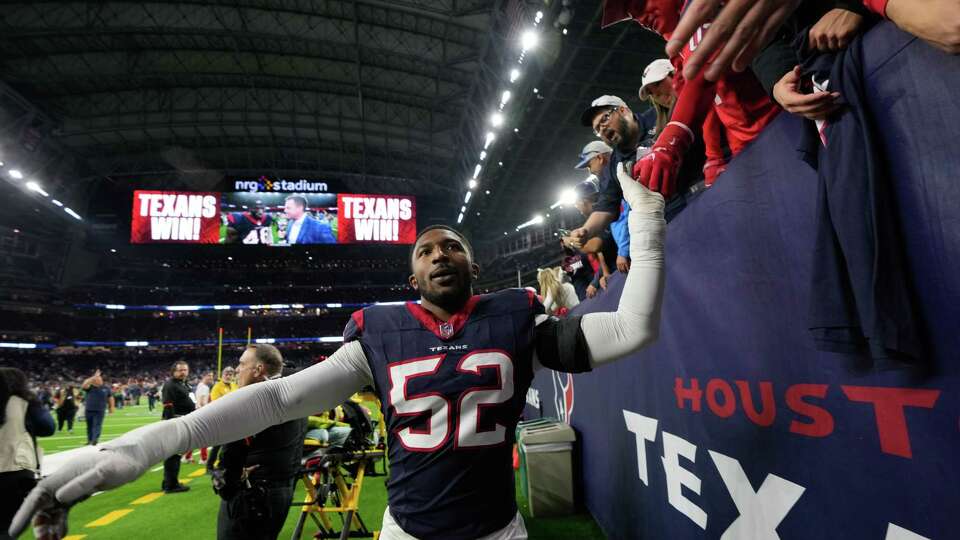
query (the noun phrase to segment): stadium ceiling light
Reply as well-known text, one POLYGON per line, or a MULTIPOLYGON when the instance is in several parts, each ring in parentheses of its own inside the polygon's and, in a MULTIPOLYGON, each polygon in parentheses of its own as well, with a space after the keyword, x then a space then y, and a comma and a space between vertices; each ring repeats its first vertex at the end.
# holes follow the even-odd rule
POLYGON ((502 93, 501 98, 501 105, 506 105, 504 104, 508 103, 512 96, 512 92, 510 90, 506 90, 502 93))
POLYGON ((522 34, 521 39, 521 46, 523 51, 532 50, 536 47, 539 41, 539 37, 537 32, 532 29, 528 29, 522 34))
POLYGON ((490 190, 486 190, 485 193, 486 195, 490 195, 490 190))
POLYGON ((23 178, 23 174, 17 169, 11 169, 8 173, 11 177, 18 180, 23 178))
POLYGON ((487 152, 485 151, 481 151, 479 158, 481 161, 485 159, 487 156, 487 152))
POLYGON ((82 220, 82 217, 74 211, 68 207, 64 207, 64 212, 78 220, 82 220))
POLYGON ((1 159, 0 162, 0 167, 3 167, 5 164, 1 159))
POLYGON ((477 181, 474 179, 472 179, 468 181, 468 189, 474 189, 477 185, 477 181))
POLYGON ((490 123, 495 127, 499 127, 503 124, 504 120, 503 114, 499 112, 496 112, 491 115, 490 119, 490 123))
POLYGON ((542 224, 544 220, 543 216, 539 215, 535 215, 532 219, 524 223, 517 226, 516 229, 518 230, 534 225, 542 224))
POLYGON ((466 211, 466 207, 465 205, 461 207, 460 212, 462 213, 466 211))
POLYGON ((482 167, 479 163, 475 167, 475 169, 473 175, 473 179, 476 179, 481 171, 482 167))
POLYGON ((33 343, 23 343, 5 342, 0 343, 0 348, 5 348, 28 349, 36 349, 37 345, 33 343))
POLYGON ((509 79, 511 83, 512 83, 516 81, 520 76, 520 72, 519 69, 514 68, 510 70, 509 79))
POLYGON ((533 90, 533 92, 534 94, 538 94, 538 88, 535 87, 533 90))
POLYGON ((535 22, 538 23, 542 20, 543 16, 543 12, 541 11, 537 11, 535 15, 535 22))
POLYGON ((50 195, 35 181, 28 181, 25 185, 28 190, 38 193, 46 197, 50 195))
POLYGON ((55 205, 59 207, 63 207, 63 203, 56 199, 52 199, 51 202, 55 205))
POLYGON ((568 32, 567 28, 563 28, 562 33, 563 35, 567 35, 568 33, 568 32))
POLYGON ((115 253, 118 251, 114 248, 111 248, 110 251, 111 253, 115 253))
POLYGON ((576 191, 571 188, 565 190, 561 192, 559 201, 561 204, 571 206, 575 204, 577 199, 576 191))
POLYGON ((514 128, 514 132, 517 133, 519 132, 519 129, 518 128, 514 128))
POLYGON ((458 215, 457 222, 459 225, 462 221, 464 216, 462 212, 458 215))
POLYGON ((494 141, 496 136, 493 132, 487 132, 485 136, 485 143, 483 149, 486 150, 489 146, 494 141))
POLYGON ((472 196, 472 191, 468 191, 465 196, 464 203, 465 204, 469 203, 470 200, 472 196))

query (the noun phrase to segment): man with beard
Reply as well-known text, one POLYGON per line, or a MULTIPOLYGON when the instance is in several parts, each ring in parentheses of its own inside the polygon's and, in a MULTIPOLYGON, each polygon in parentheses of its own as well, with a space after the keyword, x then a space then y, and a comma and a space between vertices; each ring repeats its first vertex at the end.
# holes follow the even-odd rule
POLYGON ((244 387, 185 417, 142 427, 104 445, 102 451, 79 455, 47 478, 28 496, 12 523, 10 532, 18 534, 37 510, 72 503, 95 491, 113 488, 136 479, 155 462, 186 449, 234 441, 277 424, 332 408, 366 385, 374 385, 384 406, 390 462, 389 505, 383 519, 381 540, 425 538, 500 540, 528 537, 516 505, 512 467, 513 434, 535 371, 542 366, 565 372, 585 372, 633 353, 657 339, 663 288, 665 222, 663 197, 638 184, 622 166, 617 175, 630 208, 632 265, 616 312, 587 314, 559 319, 546 316, 535 295, 524 289, 510 289, 475 297, 472 286, 479 273, 470 245, 460 233, 447 226, 432 226, 421 232, 412 249, 410 285, 420 292, 421 302, 402 305, 375 305, 354 313, 345 331, 345 344, 328 359, 288 377, 244 387))
MULTIPOLYGON (((612 148, 612 152, 603 164, 599 175, 599 196, 594 205, 593 212, 584 224, 570 233, 570 245, 577 249, 582 249, 586 242, 599 234, 619 217, 623 196, 618 179, 618 170, 621 163, 634 162, 637 158, 637 151, 647 134, 648 124, 643 116, 631 110, 621 98, 611 95, 604 95, 594 100, 581 116, 582 125, 593 128, 595 135, 612 148)), ((703 164, 702 140, 698 137, 695 141, 689 157, 681 168, 680 177, 686 179, 697 179, 703 164)))

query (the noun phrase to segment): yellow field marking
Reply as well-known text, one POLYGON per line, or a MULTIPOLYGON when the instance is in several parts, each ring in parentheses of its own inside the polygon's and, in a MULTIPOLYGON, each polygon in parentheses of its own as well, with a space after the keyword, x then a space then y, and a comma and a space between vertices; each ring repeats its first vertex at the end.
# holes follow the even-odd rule
POLYGON ((133 512, 133 509, 122 509, 113 511, 98 519, 85 525, 85 527, 98 527, 105 526, 118 520, 129 513, 133 512))
POLYGON ((156 492, 150 493, 141 497, 137 499, 130 504, 134 505, 141 505, 151 503, 159 498, 165 494, 161 491, 162 492, 156 492))
POLYGON ((87 536, 88 535, 70 535, 63 537, 63 539, 61 540, 81 540, 87 536))
POLYGON ((184 479, 180 479, 180 483, 183 484, 189 484, 194 479, 190 478, 182 478, 184 479))
POLYGON ((188 475, 190 477, 196 477, 203 476, 206 472, 205 468, 201 468, 193 472, 188 475))

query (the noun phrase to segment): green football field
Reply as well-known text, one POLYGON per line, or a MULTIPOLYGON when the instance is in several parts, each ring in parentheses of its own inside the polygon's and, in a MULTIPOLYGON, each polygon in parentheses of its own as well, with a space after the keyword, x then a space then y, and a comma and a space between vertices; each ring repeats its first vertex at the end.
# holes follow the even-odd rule
MULTIPOLYGON (((203 466, 184 463, 181 469, 181 478, 192 488, 189 492, 177 494, 163 494, 161 490, 162 468, 159 464, 137 481, 112 491, 99 493, 73 508, 70 513, 70 530, 67 540, 149 538, 184 540, 216 539, 216 522, 220 499, 211 490, 209 476, 203 475, 203 466)), ((584 540, 605 538, 588 513, 560 518, 531 518, 524 500, 518 499, 531 539, 577 539, 584 540)), ((159 409, 151 414, 144 405, 117 410, 106 417, 101 442, 105 442, 137 427, 159 420, 159 409)), ((370 530, 378 530, 386 504, 385 475, 365 478, 361 495, 360 515, 370 530)), ((72 434, 65 431, 39 441, 47 455, 85 445, 85 423, 76 423, 72 434)), ((299 508, 292 508, 279 539, 291 539, 299 514, 299 508)), ((308 519, 302 539, 313 538, 316 528, 308 519)), ((298 484, 295 500, 302 501, 304 497, 303 486, 298 484)), ((31 532, 19 537, 23 540, 32 538, 31 532)), ((199 459, 198 453, 194 451, 194 458, 199 459)))

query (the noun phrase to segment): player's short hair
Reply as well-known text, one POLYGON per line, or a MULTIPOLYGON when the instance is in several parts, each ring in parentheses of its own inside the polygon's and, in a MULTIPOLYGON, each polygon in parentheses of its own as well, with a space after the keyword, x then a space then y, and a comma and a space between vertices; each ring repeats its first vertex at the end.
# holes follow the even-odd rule
POLYGON ((283 369, 284 362, 281 353, 275 346, 268 344, 259 344, 251 344, 247 346, 247 350, 253 350, 255 358, 258 362, 264 365, 268 376, 273 377, 281 373, 283 369))
POLYGON ((171 374, 175 372, 176 371, 178 366, 183 365, 187 366, 189 369, 189 365, 186 361, 180 360, 175 362, 174 362, 171 367, 171 374))
POLYGON ((301 195, 290 195, 285 198, 285 201, 294 200, 301 208, 305 209, 307 208, 308 202, 306 197, 301 195))
POLYGON ((420 238, 427 233, 433 230, 446 230, 451 232, 458 236, 471 258, 473 260, 473 250, 471 245, 463 233, 453 227, 441 224, 428 226, 420 231, 411 247, 408 258, 411 262, 411 267, 415 250, 420 238))

